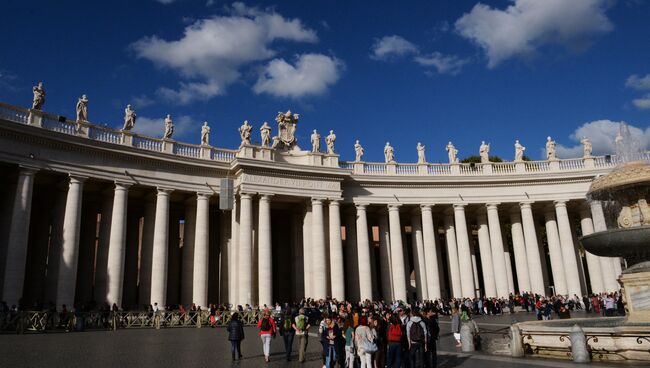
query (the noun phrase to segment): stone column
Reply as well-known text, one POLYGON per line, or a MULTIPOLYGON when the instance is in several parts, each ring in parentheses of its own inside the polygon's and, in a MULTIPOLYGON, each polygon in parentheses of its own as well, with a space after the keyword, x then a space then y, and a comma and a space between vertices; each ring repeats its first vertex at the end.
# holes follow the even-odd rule
POLYGON ((399 214, 399 209, 400 205, 396 204, 388 205, 389 216, 391 260, 393 283, 393 299, 396 300, 406 301, 407 294, 404 261, 400 219, 399 214))
POLYGON ((433 300, 441 298, 441 290, 439 274, 437 248, 436 243, 437 233, 433 223, 432 206, 428 205, 420 205, 422 221, 422 228, 424 247, 424 253, 426 273, 428 299, 433 300))
POLYGON ((514 280, 512 267, 510 253, 508 252, 504 252, 504 256, 505 260, 507 274, 508 286, 508 291, 513 294, 515 293, 514 286, 514 280))
POLYGON ((212 193, 197 193, 196 218, 196 225, 194 233, 193 272, 192 295, 193 302, 205 309, 208 307, 208 289, 209 257, 209 246, 210 242, 209 235, 209 200, 212 193))
POLYGON ((270 207, 271 195, 266 194, 262 194, 259 199, 258 230, 258 266, 259 270, 258 273, 259 305, 262 306, 265 304, 271 308, 273 299, 272 277, 273 273, 272 266, 271 216, 271 211, 270 207))
POLYGON ((57 299, 56 304, 59 309, 63 303, 72 308, 74 304, 76 285, 80 227, 83 186, 85 178, 71 175, 69 179, 69 187, 66 202, 63 226, 63 234, 62 245, 57 286, 57 299))
POLYGON ((458 252, 462 297, 472 298, 475 294, 473 278, 473 272, 471 260, 471 255, 464 209, 465 205, 463 204, 454 204, 454 214, 458 252))
MULTIPOLYGON (((138 295, 138 304, 151 304, 151 291, 152 269, 153 245, 154 231, 155 221, 156 205, 153 200, 148 199, 144 208, 144 215, 141 252, 140 257, 140 263, 138 295)), ((100 235, 101 233, 101 224, 100 226, 100 235)))
POLYGON ((511 231, 515 261, 515 267, 518 284, 518 288, 520 293, 532 291, 529 275, 529 269, 526 252, 526 247, 520 211, 516 210, 511 212, 510 211, 511 231))
POLYGON ((252 303, 252 246, 253 242, 252 235, 253 218, 252 199, 252 195, 247 193, 240 193, 240 212, 239 235, 239 251, 238 278, 239 282, 238 289, 238 304, 243 305, 252 303))
MULTIPOLYGON (((607 257, 599 257, 602 272, 603 284, 604 287, 607 292, 611 292, 618 291, 620 287, 616 278, 616 268, 614 263, 618 261, 613 258, 607 257)), ((591 201, 590 204, 594 229, 595 232, 607 231, 607 227, 601 203, 598 201, 591 201)))
MULTIPOLYGON (((589 274, 590 284, 592 293, 601 293, 605 291, 601 266, 599 257, 585 250, 585 255, 589 274)), ((580 213, 582 236, 593 234, 594 232, 594 227, 589 209, 586 207, 581 209, 580 213)))
POLYGON ((567 290, 570 297, 574 295, 582 296, 582 292, 580 283, 580 279, 573 240, 572 232, 566 205, 566 201, 554 201, 562 252, 562 256, 567 284, 567 290))
POLYGON ((531 203, 524 202, 520 203, 522 220, 526 250, 526 256, 528 264, 528 270, 531 286, 531 291, 536 294, 542 295, 546 295, 542 270, 542 266, 534 219, 532 211, 531 203))
POLYGON ((166 306, 167 286, 168 265, 169 219, 169 197, 172 189, 157 188, 156 204, 152 253, 151 292, 151 304, 158 303, 158 307, 162 309, 166 306))
POLYGON ((228 296, 229 302, 235 309, 239 301, 239 295, 238 291, 239 287, 239 244, 240 220, 241 204, 236 197, 233 200, 233 209, 231 212, 231 239, 228 252, 229 258, 229 287, 228 296))
POLYGON ((190 306, 196 301, 193 297, 195 246, 196 217, 197 213, 197 199, 194 197, 185 200, 185 211, 183 229, 183 238, 181 274, 181 305, 190 306))
MULTIPOLYGON (((304 289, 305 297, 313 297, 314 293, 313 280, 314 278, 312 266, 313 262, 313 246, 312 248, 313 241, 312 224, 313 220, 311 204, 305 210, 303 221, 303 255, 304 289)), ((355 247, 355 253, 356 251, 356 245, 355 247)))
POLYGON ((554 208, 548 207, 545 211, 546 231, 553 278, 555 290, 555 294, 566 295, 568 290, 567 288, 566 275, 562 258, 563 256, 561 248, 561 244, 556 221, 554 208))
POLYGON ((126 230, 128 191, 130 184, 115 182, 114 195, 111 222, 107 269, 107 302, 111 305, 115 304, 120 307, 122 306, 124 271, 124 267, 126 250, 126 230))
POLYGON ((411 214, 412 242, 413 256, 415 265, 414 266, 416 277, 416 291, 418 300, 425 300, 429 299, 428 293, 427 276, 427 271, 425 262, 424 244, 422 226, 422 219, 420 213, 420 209, 416 209, 411 214))
POLYGON ((331 294, 332 298, 342 301, 345 300, 345 282, 343 250, 341 235, 340 204, 338 200, 329 200, 329 245, 330 263, 331 285, 331 294))
POLYGON ((490 243, 490 235, 486 213, 481 210, 477 216, 479 248, 481 256, 481 261, 483 277, 483 283, 485 288, 484 292, 487 297, 497 297, 494 268, 493 263, 492 249, 490 243))
POLYGON ((108 285, 107 272, 108 258, 110 239, 113 203, 114 190, 113 188, 111 195, 104 193, 101 209, 101 213, 99 239, 96 255, 95 276, 95 283, 94 296, 97 303, 102 304, 107 301, 108 285))
POLYGON ((18 305, 19 301, 23 295, 23 285, 24 285, 31 212, 34 176, 37 171, 36 169, 21 167, 18 178, 12 210, 11 220, 7 242, 6 260, 5 273, 3 281, 3 299, 10 307, 14 304, 18 305))
POLYGON ((370 250, 366 209, 366 204, 357 204, 356 207, 357 218, 356 223, 357 247, 357 259, 359 272, 360 300, 372 300, 372 282, 370 250))
POLYGON ((346 233, 345 252, 346 279, 347 283, 347 299, 356 301, 360 299, 359 286, 359 272, 357 252, 356 218, 356 210, 349 209, 345 211, 345 229, 346 233))
POLYGON ((313 284, 312 296, 316 299, 324 299, 327 295, 326 253, 325 242, 324 220, 323 209, 323 199, 312 198, 311 202, 312 210, 311 221, 312 219, 311 229, 312 249, 311 254, 312 264, 312 268, 305 271, 312 274, 313 284))
POLYGON ((388 220, 388 214, 385 210, 381 210, 379 214, 379 236, 380 258, 381 279, 382 295, 382 300, 393 300, 393 292, 391 264, 390 235, 388 220))
POLYGON ((451 285, 451 297, 458 298, 462 298, 460 275, 460 271, 457 246, 456 241, 456 233, 454 223, 453 211, 452 213, 447 213, 444 219, 445 227, 448 261, 451 285))
POLYGON ((507 268, 500 223, 498 212, 497 204, 487 204, 487 213, 490 237, 490 241, 492 252, 493 262, 495 270, 503 270, 507 272, 495 272, 495 281, 498 297, 504 298, 508 297, 509 292, 507 268))

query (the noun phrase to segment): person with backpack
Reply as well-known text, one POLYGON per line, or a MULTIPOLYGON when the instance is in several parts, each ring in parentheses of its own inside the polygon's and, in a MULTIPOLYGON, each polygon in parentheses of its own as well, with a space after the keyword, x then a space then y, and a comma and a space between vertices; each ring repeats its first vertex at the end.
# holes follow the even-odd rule
POLYGON ((388 328, 387 336, 388 344, 388 349, 386 366, 389 368, 401 368, 402 344, 402 330, 400 320, 396 315, 392 315, 390 319, 390 324, 388 328))
POLYGON ((295 323, 293 326, 299 339, 299 362, 305 362, 306 351, 308 342, 308 331, 310 327, 311 327, 305 314, 304 308, 299 309, 299 315, 295 319, 295 323))
POLYGON ((377 336, 374 328, 370 327, 374 325, 373 317, 368 315, 368 318, 360 320, 360 324, 355 331, 355 344, 357 347, 357 353, 360 359, 360 368, 372 368, 372 356, 377 351, 377 347, 375 340, 377 336))
POLYGON ((236 312, 232 314, 230 322, 227 326, 228 338, 231 343, 231 349, 232 359, 234 362, 237 358, 241 360, 242 356, 241 349, 241 342, 244 338, 244 331, 242 322, 239 319, 239 314, 236 312))
POLYGON ((288 313, 284 315, 282 322, 280 326, 280 334, 283 338, 285 348, 286 356, 286 360, 289 361, 292 353, 292 347, 295 334, 295 330, 293 327, 292 316, 288 313))
POLYGON ((424 353, 426 349, 428 341, 427 338, 427 328, 425 323, 422 319, 419 311, 414 309, 411 313, 411 317, 406 327, 408 341, 410 365, 411 368, 419 368, 423 367, 424 359, 424 353))
POLYGON ((260 330, 259 334, 262 341, 263 346, 263 350, 266 362, 270 362, 270 348, 271 338, 275 337, 276 331, 276 326, 275 322, 273 318, 271 318, 269 310, 268 309, 263 312, 263 316, 258 322, 257 326, 260 330))

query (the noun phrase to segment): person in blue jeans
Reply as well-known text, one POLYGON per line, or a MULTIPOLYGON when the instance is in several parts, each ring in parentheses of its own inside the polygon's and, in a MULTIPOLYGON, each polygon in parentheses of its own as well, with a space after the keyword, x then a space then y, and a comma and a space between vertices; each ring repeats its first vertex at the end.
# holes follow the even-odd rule
POLYGON ((396 315, 392 315, 390 319, 390 324, 387 333, 388 349, 386 365, 389 368, 401 368, 402 341, 402 337, 403 333, 400 319, 396 315))
POLYGON ((231 348, 232 360, 240 359, 242 358, 241 347, 241 342, 244 338, 244 331, 242 322, 239 319, 239 314, 236 312, 231 315, 231 320, 227 326, 228 338, 231 343, 231 348))
POLYGON ((337 360, 337 350, 336 346, 337 342, 341 337, 341 331, 337 323, 334 323, 332 319, 328 315, 324 321, 324 325, 321 334, 321 340, 323 344, 323 348, 324 354, 326 358, 325 363, 326 368, 334 368, 336 364, 337 360))
POLYGON ((292 318, 290 314, 285 314, 282 322, 280 326, 280 333, 283 338, 284 342, 285 349, 286 355, 286 360, 289 361, 291 360, 293 342, 295 335, 295 330, 293 327, 293 322, 292 318))

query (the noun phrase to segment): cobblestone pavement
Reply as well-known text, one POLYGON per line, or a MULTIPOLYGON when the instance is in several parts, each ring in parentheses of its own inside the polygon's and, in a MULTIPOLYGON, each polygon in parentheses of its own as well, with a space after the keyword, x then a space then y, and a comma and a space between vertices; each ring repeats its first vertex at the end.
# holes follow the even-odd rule
MULTIPOLYGON (((264 364, 261 343, 254 327, 246 327, 246 340, 242 344, 244 359, 236 363, 232 363, 225 329, 204 328, 200 329, 186 328, 154 330, 150 329, 137 330, 99 331, 76 333, 59 333, 12 335, 0 335, 0 367, 64 367, 68 368, 83 367, 154 367, 158 368, 175 367, 299 367, 313 368, 322 366, 320 355, 321 349, 316 337, 310 337, 308 348, 308 361, 304 364, 298 363, 295 353, 291 362, 285 362, 283 342, 280 336, 271 342, 271 364, 264 364)), ((555 361, 535 359, 519 359, 481 354, 461 354, 455 346, 449 328, 448 318, 441 317, 441 338, 439 344, 439 367, 497 367, 501 368, 522 367, 580 367, 567 361, 555 361)), ((513 322, 534 319, 531 314, 519 313, 515 315, 480 317, 476 319, 483 331, 498 331, 508 327, 513 322)), ((602 368, 608 365, 591 364, 602 368)))

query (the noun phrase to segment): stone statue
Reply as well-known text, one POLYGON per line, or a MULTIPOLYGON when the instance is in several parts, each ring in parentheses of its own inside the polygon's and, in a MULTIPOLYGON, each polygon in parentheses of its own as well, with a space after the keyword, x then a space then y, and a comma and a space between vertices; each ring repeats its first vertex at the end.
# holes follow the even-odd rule
POLYGON ((171 139, 174 131, 174 126, 170 114, 168 114, 164 120, 164 132, 163 139, 171 139))
POLYGON ((362 146, 360 145, 359 140, 356 140, 354 147, 355 153, 355 162, 360 162, 364 153, 364 150, 362 146))
POLYGON ((457 157, 458 151, 452 143, 451 140, 446 147, 446 151, 448 152, 449 163, 454 164, 454 163, 458 163, 458 159, 457 157))
POLYGON ((209 146, 209 137, 211 129, 210 128, 207 121, 205 121, 201 129, 201 145, 209 146))
POLYGON ((241 141, 240 147, 246 145, 250 145, 251 143, 250 139, 251 137, 251 133, 252 127, 248 122, 246 119, 239 129, 241 141))
POLYGON ((122 130, 129 131, 133 129, 135 125, 137 115, 136 114, 134 110, 132 109, 130 104, 129 103, 125 109, 124 125, 122 130))
POLYGON ((299 114, 292 114, 290 110, 285 113, 279 112, 275 119, 278 124, 278 136, 273 138, 274 142, 273 147, 274 148, 280 144, 289 149, 291 149, 296 145, 297 141, 295 137, 295 132, 297 123, 299 119, 299 114))
POLYGON ((32 109, 39 110, 41 110, 43 105, 45 101, 45 91, 43 87, 43 83, 39 82, 37 86, 33 86, 33 100, 32 109))
POLYGON ((489 157, 490 145, 488 142, 487 144, 483 141, 482 140, 480 147, 479 153, 481 161, 481 163, 488 163, 489 161, 489 157))
POLYGON ((315 153, 320 151, 320 138, 321 138, 320 134, 318 134, 317 130, 314 129, 312 135, 311 133, 312 152, 315 153))
POLYGON ((425 152, 425 146, 418 142, 416 147, 417 149, 418 158, 418 162, 419 164, 426 163, 425 152))
POLYGON ((547 138, 546 146, 547 160, 557 160, 556 153, 556 143, 549 135, 547 138))
POLYGON ((261 139, 261 143, 262 147, 269 147, 270 145, 270 140, 271 128, 268 124, 267 122, 264 122, 260 129, 261 139))
POLYGON ((326 141, 327 149, 327 153, 331 155, 335 154, 334 149, 334 144, 336 140, 336 136, 333 131, 334 130, 330 130, 325 140, 326 141))
POLYGON ((394 157, 394 150, 392 146, 391 146, 389 142, 387 142, 384 149, 385 162, 387 163, 391 163, 395 162, 394 157))
POLYGON ((515 145, 515 162, 519 162, 523 161, 523 155, 526 148, 522 145, 520 144, 519 140, 516 140, 515 145))
POLYGON ((76 120, 77 122, 82 121, 88 121, 88 102, 89 102, 85 94, 83 94, 81 98, 79 98, 77 103, 76 106, 76 116, 77 116, 76 120))
POLYGON ((588 158, 592 157, 592 145, 590 141, 587 137, 583 137, 580 142, 583 146, 583 156, 584 158, 588 158))

